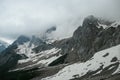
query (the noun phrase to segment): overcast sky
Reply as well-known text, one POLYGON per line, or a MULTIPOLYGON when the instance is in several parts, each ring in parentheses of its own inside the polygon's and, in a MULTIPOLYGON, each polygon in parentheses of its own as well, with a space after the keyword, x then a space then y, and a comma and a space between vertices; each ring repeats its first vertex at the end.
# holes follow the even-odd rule
POLYGON ((11 39, 12 40, 16 39, 19 35, 24 34, 31 35, 35 34, 39 34, 41 33, 48 28, 52 26, 57 26, 57 31, 55 32, 55 36, 60 37, 66 37, 71 36, 73 32, 81 23, 84 17, 88 16, 89 15, 94 15, 98 17, 105 17, 115 19, 120 19, 119 17, 120 12, 119 8, 120 0, 0 0, 0 38, 5 39, 9 39, 9 43, 11 39))

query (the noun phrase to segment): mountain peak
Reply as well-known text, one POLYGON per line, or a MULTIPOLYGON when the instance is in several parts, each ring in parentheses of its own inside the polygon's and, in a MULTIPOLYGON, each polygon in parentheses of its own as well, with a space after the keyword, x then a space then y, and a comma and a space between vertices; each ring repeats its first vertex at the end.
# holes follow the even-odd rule
POLYGON ((91 15, 87 17, 86 17, 83 22, 83 25, 81 26, 85 27, 89 27, 91 24, 91 28, 93 26, 94 28, 97 24, 98 26, 98 19, 92 15, 91 15))
POLYGON ((100 29, 96 26, 98 26, 98 19, 95 17, 91 15, 91 16, 86 17, 83 22, 82 26, 78 27, 78 30, 77 28, 73 35, 74 38, 80 39, 81 38, 82 39, 83 38, 87 39, 88 38, 91 38, 92 41, 96 35, 97 37, 97 33, 98 33, 100 29), (86 38, 85 38, 85 37, 86 37, 86 38))
POLYGON ((22 35, 21 36, 17 38, 17 40, 12 44, 22 44, 26 42, 30 41, 30 38, 26 36, 22 35))

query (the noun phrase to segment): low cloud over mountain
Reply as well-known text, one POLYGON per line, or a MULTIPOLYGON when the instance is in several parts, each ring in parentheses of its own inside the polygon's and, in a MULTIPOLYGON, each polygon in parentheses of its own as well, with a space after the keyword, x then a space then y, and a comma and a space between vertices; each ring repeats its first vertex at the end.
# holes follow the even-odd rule
POLYGON ((61 37, 66 37, 71 36, 73 32, 81 23, 84 17, 92 14, 92 15, 109 18, 115 18, 115 20, 120 17, 119 14, 119 3, 118 5, 119 0, 1 0, 0 3, 0 31, 0 37, 2 37, 12 39, 16 39, 19 35, 24 34, 28 35, 35 34, 40 34, 44 31, 52 26, 56 26, 57 28, 57 29, 54 36, 61 37), (112 16, 115 15, 117 16, 112 16))

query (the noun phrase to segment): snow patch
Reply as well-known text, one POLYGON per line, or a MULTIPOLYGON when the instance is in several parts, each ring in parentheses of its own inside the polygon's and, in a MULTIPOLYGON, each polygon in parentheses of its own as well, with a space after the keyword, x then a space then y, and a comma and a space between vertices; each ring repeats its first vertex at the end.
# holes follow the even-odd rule
POLYGON ((31 57, 35 55, 34 54, 32 50, 32 49, 36 47, 33 43, 30 47, 30 42, 26 42, 28 43, 24 43, 23 45, 19 45, 17 49, 17 54, 23 54, 27 56, 27 57, 31 57))
POLYGON ((20 65, 30 62, 34 62, 32 64, 24 67, 18 68, 10 71, 15 71, 24 69, 36 66, 39 66, 39 68, 48 66, 50 63, 57 59, 61 56, 63 56, 58 52, 62 49, 54 48, 49 50, 48 50, 40 52, 41 53, 33 54, 35 55, 27 59, 20 60, 19 59, 18 64, 22 64, 20 65))
MULTIPOLYGON (((86 74, 87 72, 94 71, 98 70, 100 67, 100 66, 104 66, 101 68, 104 68, 114 63, 119 62, 120 64, 120 53, 119 55, 120 51, 120 45, 114 47, 101 51, 96 53, 91 59, 86 62, 82 63, 77 63, 67 66, 61 70, 56 74, 52 76, 45 78, 41 79, 44 80, 69 80, 75 77, 74 76, 74 75, 78 75, 80 77, 86 74), (111 62, 111 59, 115 57, 119 58, 117 59, 119 60, 115 62, 111 62), (107 53, 109 53, 109 55, 105 57, 102 57, 107 53), (89 65, 90 64, 92 65, 89 65)), ((120 73, 120 65, 119 67, 114 73, 114 74, 119 73, 120 73)), ((98 73, 99 73, 102 71, 100 70, 98 73)))

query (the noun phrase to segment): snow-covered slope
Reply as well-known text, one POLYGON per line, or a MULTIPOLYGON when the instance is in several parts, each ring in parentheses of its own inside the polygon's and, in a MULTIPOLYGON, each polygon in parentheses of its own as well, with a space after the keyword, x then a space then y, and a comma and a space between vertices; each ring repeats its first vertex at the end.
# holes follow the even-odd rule
POLYGON ((44 43, 40 38, 33 36, 31 38, 26 36, 23 36, 23 35, 19 37, 18 38, 12 45, 16 45, 17 47, 15 50, 16 53, 21 55, 25 55, 28 59, 29 58, 35 55, 34 51, 33 53, 33 48, 34 48, 42 44, 44 44, 44 43))
POLYGON ((52 47, 49 45, 51 44, 48 44, 43 41, 39 38, 35 37, 35 36, 31 38, 29 38, 25 36, 22 36, 18 38, 15 42, 16 43, 12 43, 16 45, 17 43, 17 48, 15 50, 16 54, 19 54, 22 58, 20 61, 19 59, 15 69, 11 71, 14 71, 19 70, 32 68, 36 67, 38 67, 36 68, 41 67, 39 68, 47 66, 52 62, 61 56, 61 54, 59 52, 62 50, 60 49, 52 46, 52 47), (37 52, 33 49, 37 48, 38 46, 38 50, 37 52), (49 46, 50 46, 49 49, 48 46, 49 46), (46 47, 47 46, 47 49, 46 47))
POLYGON ((16 49, 17 54, 23 54, 27 56, 29 58, 33 56, 34 56, 32 49, 36 47, 37 47, 37 46, 33 44, 30 46, 30 42, 31 41, 27 42, 21 45, 18 45, 17 51, 16 49))
POLYGON ((120 21, 115 21, 111 26, 118 27, 116 26, 120 25, 120 21))
POLYGON ((96 53, 95 54, 90 60, 86 61, 88 62, 80 63, 80 62, 72 64, 72 65, 67 66, 61 70, 56 74, 52 76, 42 79, 43 80, 69 80, 74 78, 76 74, 77 77, 81 77, 89 73, 90 72, 95 72, 91 74, 93 75, 100 74, 107 66, 109 71, 110 70, 116 67, 115 66, 115 65, 112 64, 116 64, 118 65, 114 72, 113 71, 112 75, 120 73, 120 45, 117 46, 113 47, 96 53), (112 65, 114 66, 109 66, 112 65))
POLYGON ((51 48, 53 49, 43 51, 36 54, 37 53, 29 53, 30 57, 26 59, 23 59, 18 61, 18 64, 16 68, 17 69, 11 70, 10 71, 22 70, 25 69, 23 70, 27 69, 37 67, 37 68, 46 67, 52 62, 61 56, 62 55, 58 52, 62 50, 61 49, 55 48, 51 48))

